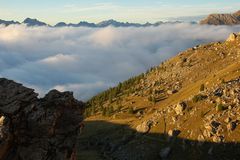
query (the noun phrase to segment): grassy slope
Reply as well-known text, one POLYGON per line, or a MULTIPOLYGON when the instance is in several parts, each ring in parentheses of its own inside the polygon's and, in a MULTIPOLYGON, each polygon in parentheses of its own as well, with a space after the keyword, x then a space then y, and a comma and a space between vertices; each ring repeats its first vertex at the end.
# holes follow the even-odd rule
MULTIPOLYGON (((200 85, 205 84, 206 88, 210 90, 214 86, 221 83, 223 80, 227 81, 235 78, 240 77, 240 40, 236 40, 235 42, 230 42, 214 43, 200 46, 196 48, 187 50, 172 58, 150 72, 143 78, 142 83, 132 86, 139 89, 146 93, 140 96, 135 93, 128 95, 124 94, 120 96, 121 100, 120 103, 123 107, 120 112, 116 113, 112 116, 108 117, 103 117, 99 112, 92 116, 86 119, 86 123, 90 123, 91 125, 87 126, 81 139, 88 139, 101 133, 110 134, 114 133, 115 125, 103 126, 96 123, 91 123, 92 122, 101 121, 108 122, 112 124, 128 125, 132 130, 143 121, 151 118, 156 110, 160 110, 176 104, 181 101, 188 99, 194 95, 198 94, 200 85), (154 90, 164 89, 164 94, 167 98, 154 104, 154 103, 148 101, 148 97, 150 96, 149 89, 154 90), (135 110, 142 109, 144 110, 144 114, 142 118, 135 117, 136 115, 127 113, 127 108, 134 107, 135 110), (177 93, 170 95, 166 95, 167 88, 173 88, 176 82, 178 82, 182 85, 177 93), (150 83, 161 81, 157 86, 150 83)), ((150 133, 156 133, 160 134, 164 133, 165 127, 168 132, 169 129, 178 128, 182 130, 180 137, 192 140, 197 140, 197 136, 201 133, 201 127, 203 124, 202 117, 205 116, 216 113, 213 104, 210 104, 204 101, 205 102, 193 103, 188 104, 194 111, 190 111, 178 119, 179 123, 177 124, 173 123, 172 120, 173 113, 166 114, 165 120, 167 125, 166 127, 164 123, 160 123, 151 129, 150 133)), ((234 136, 234 140, 240 141, 239 132, 240 134, 240 127, 238 126, 237 131, 233 134, 226 137, 226 141, 232 141, 234 136)), ((88 156, 80 159, 96 159, 101 158, 97 149, 91 154, 92 158, 88 156)), ((117 106, 116 101, 111 103, 108 101, 104 101, 103 106, 107 107, 108 105, 117 106)), ((149 143, 152 143, 153 136, 149 136, 149 143)), ((158 122, 163 122, 165 117, 161 117, 158 122)), ((83 152, 82 151, 80 156, 89 155, 83 152)))

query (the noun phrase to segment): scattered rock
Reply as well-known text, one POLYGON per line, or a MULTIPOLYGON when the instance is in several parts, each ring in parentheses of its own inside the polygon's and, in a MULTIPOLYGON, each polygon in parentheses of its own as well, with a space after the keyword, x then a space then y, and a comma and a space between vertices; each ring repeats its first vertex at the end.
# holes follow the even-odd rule
POLYGON ((177 90, 169 90, 168 89, 167 94, 171 95, 178 92, 177 90))
POLYGON ((203 133, 204 137, 209 138, 212 136, 211 132, 208 130, 204 130, 203 133))
POLYGON ((229 117, 225 119, 224 122, 229 123, 231 120, 231 118, 229 117))
POLYGON ((178 103, 175 109, 176 114, 179 115, 183 115, 183 111, 186 109, 187 105, 185 102, 182 102, 178 103))
POLYGON ((136 127, 137 132, 144 133, 148 133, 150 130, 153 123, 150 119, 149 121, 145 121, 141 124, 136 127))
POLYGON ((232 122, 228 123, 227 127, 228 131, 232 131, 236 129, 237 125, 236 122, 232 122))
POLYGON ((198 141, 201 142, 203 142, 205 139, 203 135, 199 135, 198 137, 198 141))
POLYGON ((4 116, 0 116, 0 126, 3 126, 5 117, 4 116))
POLYGON ((169 136, 173 137, 177 137, 181 132, 180 130, 169 130, 168 133, 169 136))
POLYGON ((218 143, 222 142, 224 138, 223 136, 215 136, 217 135, 213 136, 213 142, 218 143))
POLYGON ((226 41, 228 42, 232 42, 235 41, 238 36, 237 34, 234 33, 230 34, 230 35, 226 41))
POLYGON ((204 126, 206 130, 205 132, 204 130, 204 135, 207 137, 211 137, 211 135, 215 135, 216 134, 218 130, 220 125, 222 125, 220 123, 214 120, 212 121, 209 122, 211 123, 206 123, 204 126))

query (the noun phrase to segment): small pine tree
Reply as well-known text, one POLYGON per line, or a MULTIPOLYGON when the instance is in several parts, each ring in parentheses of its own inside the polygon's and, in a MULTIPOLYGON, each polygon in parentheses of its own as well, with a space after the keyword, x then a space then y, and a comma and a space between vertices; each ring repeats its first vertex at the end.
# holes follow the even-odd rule
POLYGON ((106 108, 104 107, 102 111, 102 116, 106 116, 106 108))
POLYGON ((157 101, 155 97, 153 96, 152 96, 148 97, 148 99, 149 101, 154 103, 154 105, 157 101))
POLYGON ((157 101, 155 97, 152 97, 152 102, 155 104, 157 101))
POLYGON ((120 112, 122 107, 119 105, 118 107, 117 105, 116 111, 119 112, 120 112))
POLYGON ((226 109, 226 107, 222 104, 217 104, 216 107, 217 112, 218 111, 222 111, 226 109))
POLYGON ((226 80, 222 79, 221 83, 225 83, 225 81, 226 80))
POLYGON ((134 111, 133 107, 129 107, 128 109, 128 113, 131 114, 135 113, 134 112, 134 111))
POLYGON ((114 111, 113 106, 110 106, 109 109, 109 113, 112 114, 113 114, 114 111))
POLYGON ((95 113, 95 107, 92 106, 90 109, 90 115, 94 115, 95 113))
POLYGON ((102 111, 103 111, 104 107, 101 105, 100 104, 99 110, 102 111))
POLYGON ((200 89, 201 92, 205 90, 205 88, 204 84, 201 84, 200 89))
POLYGON ((113 102, 112 97, 111 95, 109 98, 109 103, 112 103, 113 102))
POLYGON ((110 116, 111 115, 109 111, 109 107, 106 108, 106 112, 105 116, 110 116))

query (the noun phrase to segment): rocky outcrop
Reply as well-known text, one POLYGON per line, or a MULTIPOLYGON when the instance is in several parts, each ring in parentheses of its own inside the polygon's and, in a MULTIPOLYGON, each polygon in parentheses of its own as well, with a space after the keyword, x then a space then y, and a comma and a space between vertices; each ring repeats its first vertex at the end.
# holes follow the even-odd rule
POLYGON ((136 130, 140 133, 148 133, 150 130, 153 123, 153 121, 151 120, 147 120, 149 121, 145 121, 136 127, 136 130))
POLYGON ((236 25, 240 24, 240 11, 236 12, 232 14, 212 14, 210 15, 206 18, 200 21, 200 24, 217 25, 236 25))
POLYGON ((236 39, 240 36, 238 34, 234 33, 230 34, 230 35, 226 41, 228 42, 232 42, 236 41, 236 39))
POLYGON ((186 109, 187 105, 185 102, 181 102, 177 104, 175 108, 175 111, 177 115, 183 115, 183 111, 186 109))
POLYGON ((39 99, 33 89, 27 88, 13 81, 1 78, 0 81, 0 160, 19 160, 17 159, 25 160, 61 160, 74 159, 76 139, 79 133, 79 129, 83 120, 83 116, 82 116, 84 104, 74 98, 72 92, 60 92, 56 90, 51 91, 43 98, 39 99))

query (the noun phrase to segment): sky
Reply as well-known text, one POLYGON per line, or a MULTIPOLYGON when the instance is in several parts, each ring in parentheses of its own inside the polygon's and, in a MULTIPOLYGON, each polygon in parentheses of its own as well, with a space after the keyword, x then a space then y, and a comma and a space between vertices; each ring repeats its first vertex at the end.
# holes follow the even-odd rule
POLYGON ((239 0, 177 0, 100 0, 38 0, 0 0, 0 19, 11 20, 23 21, 26 17, 35 18, 46 22, 50 24, 54 24, 61 21, 68 22, 77 23, 80 21, 99 22, 104 20, 113 19, 120 21, 127 22, 125 21, 132 22, 144 23, 147 22, 154 22, 162 20, 167 20, 174 17, 195 16, 208 15, 206 14, 213 13, 232 12, 236 11, 240 9, 240 4, 239 0))

